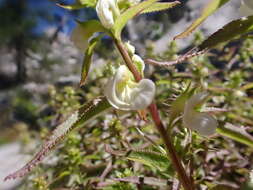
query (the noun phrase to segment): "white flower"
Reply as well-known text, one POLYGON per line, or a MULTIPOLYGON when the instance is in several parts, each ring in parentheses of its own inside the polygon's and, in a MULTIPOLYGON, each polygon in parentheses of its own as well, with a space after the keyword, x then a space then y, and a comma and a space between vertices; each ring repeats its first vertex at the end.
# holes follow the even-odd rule
POLYGON ((241 16, 248 16, 253 15, 253 0, 241 0, 241 5, 239 11, 241 16))
POLYGON ((218 125, 218 124, 215 118, 209 114, 197 111, 196 108, 202 105, 205 101, 208 95, 208 94, 204 92, 193 95, 188 101, 187 101, 184 108, 183 119, 183 124, 184 126, 193 130, 196 130, 200 135, 207 136, 214 134, 218 125))
POLYGON ((85 34, 85 32, 86 32, 84 28, 78 24, 76 28, 73 31, 71 35, 70 39, 74 44, 76 47, 82 51, 84 51, 88 46, 88 40, 85 34))
POLYGON ((105 89, 105 94, 108 100, 112 106, 118 109, 123 110, 139 110, 144 109, 150 105, 154 97, 155 93, 155 85, 151 80, 147 79, 143 79, 137 83, 138 82, 135 82, 132 74, 125 65, 121 65, 117 70, 115 74, 108 82, 105 89))
POLYGON ((113 27, 114 23, 114 19, 118 16, 120 15, 120 13, 117 4, 117 0, 98 0, 96 7, 96 11, 99 18, 102 24, 105 28, 110 29, 113 27))

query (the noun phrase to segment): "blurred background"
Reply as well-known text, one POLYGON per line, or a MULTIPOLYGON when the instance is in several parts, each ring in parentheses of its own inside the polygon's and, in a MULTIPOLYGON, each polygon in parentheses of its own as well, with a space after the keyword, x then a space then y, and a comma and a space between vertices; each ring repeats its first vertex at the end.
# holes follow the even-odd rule
MULTIPOLYGON (((27 134, 27 131, 40 131, 42 126, 48 126, 50 131, 55 124, 57 119, 53 118, 54 113, 54 109, 48 107, 49 102, 57 89, 62 89, 63 94, 71 94, 71 90, 78 89, 78 85, 80 76, 80 69, 82 64, 83 54, 75 48, 69 39, 71 32, 75 26, 75 20, 79 20, 84 21, 93 18, 97 18, 95 11, 88 8, 76 11, 69 11, 57 6, 55 1, 51 0, 0 0, 0 115, 0 190, 8 190, 15 189, 21 181, 16 181, 2 182, 3 177, 21 166, 28 159, 22 152, 23 143, 32 136, 36 138, 36 134, 31 133, 27 134)), ((147 47, 152 47, 153 54, 161 54, 166 51, 173 37, 183 31, 192 21, 198 17, 202 9, 207 2, 202 0, 181 0, 181 5, 168 11, 141 16, 129 22, 127 27, 124 32, 124 39, 130 39, 137 48, 137 51, 143 56, 147 56, 147 47)), ((209 18, 200 28, 198 32, 199 36, 207 36, 215 31, 230 21, 238 17, 237 10, 240 3, 238 0, 233 0, 209 18)), ((100 58, 108 59, 108 51, 105 47, 113 48, 110 39, 103 39, 105 45, 98 49, 99 58, 95 55, 94 60, 97 65, 101 65, 104 61, 100 58)), ((192 46, 193 40, 196 36, 193 35, 186 39, 176 41, 178 52, 183 52, 187 49, 192 46)), ((74 3, 72 1, 57 1, 57 3, 68 4, 74 3)), ((32 143, 28 143, 31 150, 36 146, 32 143)), ((87 89, 82 89, 79 93, 84 93, 87 89)))

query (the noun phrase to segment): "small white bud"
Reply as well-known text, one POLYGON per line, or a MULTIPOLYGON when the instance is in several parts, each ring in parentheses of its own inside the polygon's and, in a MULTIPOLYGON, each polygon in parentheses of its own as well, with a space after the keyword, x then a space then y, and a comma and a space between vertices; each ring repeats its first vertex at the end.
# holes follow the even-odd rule
POLYGON ((237 91, 233 91, 235 92, 233 93, 235 97, 239 97, 240 98, 246 95, 245 94, 244 92, 240 90, 235 90, 237 91))
POLYGON ((144 109, 150 105, 154 97, 155 93, 155 85, 151 80, 147 79, 143 79, 137 83, 134 80, 132 74, 125 65, 121 65, 117 70, 116 73, 108 82, 105 89, 105 95, 107 98, 110 104, 114 107, 121 110, 139 110, 144 109))
POLYGON ((120 12, 117 5, 117 0, 98 0, 96 7, 96 11, 99 18, 102 24, 105 28, 110 29, 113 27, 115 18, 120 15, 120 12))
POLYGON ((131 45, 129 41, 125 43, 125 45, 129 53, 133 55, 135 52, 135 47, 132 45, 131 45))
POLYGON ((199 93, 192 96, 185 104, 183 116, 183 125, 188 128, 196 131, 201 135, 205 136, 209 136, 215 133, 218 123, 216 119, 211 115, 207 113, 203 113, 198 111, 196 111, 196 107, 201 106, 207 98, 208 94, 204 92, 200 93, 199 93))
POLYGON ((136 54, 135 53, 132 57, 132 60, 134 64, 135 64, 138 69, 139 72, 143 75, 144 70, 145 66, 145 64, 141 57, 136 54))

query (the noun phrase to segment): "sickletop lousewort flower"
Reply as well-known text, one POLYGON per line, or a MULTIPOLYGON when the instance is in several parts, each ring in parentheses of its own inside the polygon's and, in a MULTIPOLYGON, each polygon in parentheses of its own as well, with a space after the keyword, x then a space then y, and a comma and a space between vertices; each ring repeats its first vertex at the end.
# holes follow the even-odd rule
POLYGON ((117 109, 124 110, 139 110, 144 109, 150 105, 154 97, 155 93, 155 85, 151 80, 147 79, 143 79, 138 82, 139 83, 135 82, 133 75, 125 65, 121 65, 116 71, 116 72, 112 78, 110 78, 106 86, 105 90, 105 94, 107 98, 111 105, 117 109))
POLYGON ((239 11, 241 16, 249 16, 253 15, 253 0, 241 0, 241 5, 239 11))
POLYGON ((120 15, 120 11, 117 4, 117 0, 98 0, 96 7, 96 11, 100 21, 105 28, 110 29, 113 27, 115 19, 120 15))
POLYGON ((205 92, 201 92, 194 95, 185 103, 183 117, 183 125, 188 128, 196 131, 201 135, 205 136, 209 136, 215 133, 218 123, 216 119, 211 115, 207 113, 197 111, 196 109, 204 104, 209 94, 205 92))

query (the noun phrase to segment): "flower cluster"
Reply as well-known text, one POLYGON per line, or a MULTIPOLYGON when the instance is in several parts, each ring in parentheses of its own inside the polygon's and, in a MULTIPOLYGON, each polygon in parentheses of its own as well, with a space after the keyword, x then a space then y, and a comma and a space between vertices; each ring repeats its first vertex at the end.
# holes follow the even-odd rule
POLYGON ((189 129, 197 131, 200 135, 207 136, 214 134, 218 125, 217 120, 211 115, 210 114, 197 111, 197 107, 201 106, 206 100, 208 96, 208 93, 204 92, 203 92, 193 95, 185 104, 183 116, 183 125, 189 129))

